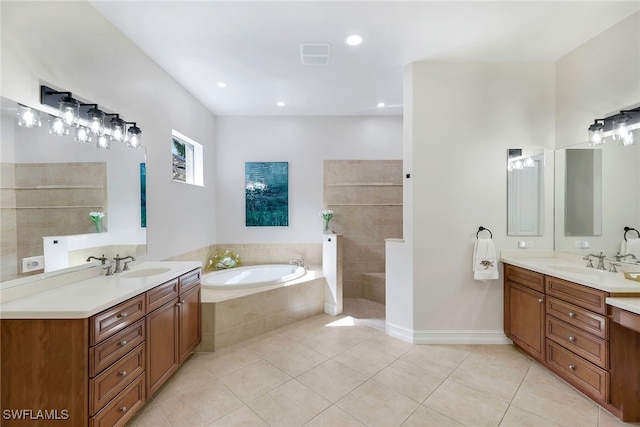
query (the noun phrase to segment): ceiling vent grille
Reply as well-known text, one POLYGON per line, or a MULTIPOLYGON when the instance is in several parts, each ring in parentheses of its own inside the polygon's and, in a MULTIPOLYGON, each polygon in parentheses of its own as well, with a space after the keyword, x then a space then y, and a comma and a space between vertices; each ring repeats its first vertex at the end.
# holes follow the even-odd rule
POLYGON ((328 65, 330 57, 330 43, 300 43, 301 59, 303 64, 308 65, 328 65))

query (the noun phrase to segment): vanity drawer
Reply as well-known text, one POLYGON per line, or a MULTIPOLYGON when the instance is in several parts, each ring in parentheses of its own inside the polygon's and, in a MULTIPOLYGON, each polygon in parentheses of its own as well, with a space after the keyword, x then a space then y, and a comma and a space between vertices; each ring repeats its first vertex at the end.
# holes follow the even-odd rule
POLYGON ((90 427, 115 427, 124 426, 127 421, 132 418, 135 413, 145 404, 145 374, 139 376, 105 407, 90 419, 90 427))
POLYGON ((109 368, 96 377, 90 380, 89 388, 90 400, 90 415, 93 415, 101 409, 114 397, 119 393, 138 376, 144 372, 145 368, 145 344, 143 343, 137 347, 109 368))
POLYGON ((591 310, 603 315, 607 315, 607 308, 605 300, 609 293, 571 282, 546 275, 545 281, 547 294, 584 308, 591 310))
POLYGON ((97 375, 121 357, 145 341, 145 321, 143 319, 111 337, 94 347, 89 347, 89 377, 97 375))
POLYGON ((123 329, 145 316, 146 312, 145 297, 145 293, 123 302, 90 318, 90 345, 94 345, 123 329))
POLYGON ((176 298, 179 294, 179 280, 177 277, 176 279, 158 286, 150 290, 146 293, 147 311, 149 313, 165 304, 166 302, 176 298))
POLYGON ((550 340, 547 338, 547 350, 546 354, 548 367, 570 383, 574 385, 581 391, 591 397, 602 402, 608 402, 609 386, 609 373, 605 370, 596 366, 550 340))
POLYGON ((608 317, 600 315, 570 303, 548 296, 546 299, 546 313, 574 326, 582 330, 590 333, 604 339, 608 339, 608 317))
POLYGON ((517 283, 540 292, 544 292, 544 275, 540 273, 535 272, 508 264, 504 264, 505 275, 504 275, 507 280, 517 283))
POLYGON ((608 358, 608 345, 607 341, 593 336, 572 326, 547 315, 546 322, 546 327, 547 337, 557 343, 565 347, 578 355, 602 368, 607 369, 609 361, 608 358))
POLYGON ((187 273, 179 278, 180 284, 180 293, 181 293, 195 286, 200 283, 200 268, 192 272, 187 273))

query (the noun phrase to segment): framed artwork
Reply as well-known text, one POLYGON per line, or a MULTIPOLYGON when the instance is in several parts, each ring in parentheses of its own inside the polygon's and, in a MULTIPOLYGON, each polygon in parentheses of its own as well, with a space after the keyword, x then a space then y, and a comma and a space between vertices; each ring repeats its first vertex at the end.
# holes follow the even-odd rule
POLYGON ((288 162, 245 162, 245 223, 247 227, 258 226, 288 226, 288 162))

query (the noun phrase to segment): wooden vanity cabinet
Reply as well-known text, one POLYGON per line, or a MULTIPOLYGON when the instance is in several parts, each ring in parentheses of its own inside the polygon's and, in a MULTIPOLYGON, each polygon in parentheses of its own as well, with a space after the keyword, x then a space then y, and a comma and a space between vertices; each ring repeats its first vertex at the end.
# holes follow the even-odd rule
POLYGON ((504 326, 506 335, 519 347, 540 362, 544 362, 545 356, 545 314, 544 275, 517 267, 505 264, 504 297, 504 326))
POLYGON ((200 301, 200 269, 196 269, 128 300, 107 309, 87 319, 3 319, 0 324, 1 353, 0 402, 2 410, 2 426, 21 426, 44 425, 48 427, 111 427, 124 425, 195 349, 201 340, 200 301), (47 411, 46 418, 35 419, 39 412, 47 411), (23 411, 7 417, 6 410, 23 411))

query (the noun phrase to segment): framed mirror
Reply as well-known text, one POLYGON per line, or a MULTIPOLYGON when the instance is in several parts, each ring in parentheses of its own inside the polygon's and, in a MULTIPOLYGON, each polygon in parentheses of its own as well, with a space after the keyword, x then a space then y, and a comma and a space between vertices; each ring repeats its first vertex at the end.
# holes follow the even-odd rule
POLYGON ((544 188, 544 149, 523 149, 517 148, 508 150, 507 163, 507 209, 508 227, 507 234, 513 236, 539 236, 544 234, 545 207, 544 202, 545 195, 544 188))
POLYGON ((88 256, 113 258, 116 254, 138 256, 146 254, 145 150, 127 148, 125 143, 112 143, 111 149, 98 149, 95 143, 75 142, 73 128, 68 135, 56 136, 49 133, 49 115, 40 111, 41 126, 29 128, 17 125, 17 103, 2 97, 0 161, 1 182, 0 232, 2 241, 0 256, 0 282, 87 265, 88 256), (99 231, 90 215, 93 211, 104 213, 99 231))

